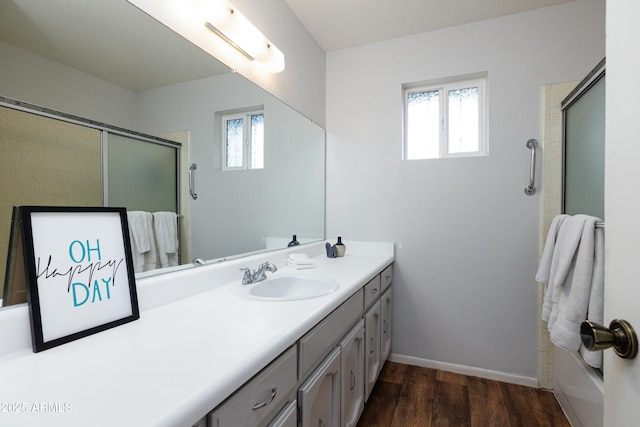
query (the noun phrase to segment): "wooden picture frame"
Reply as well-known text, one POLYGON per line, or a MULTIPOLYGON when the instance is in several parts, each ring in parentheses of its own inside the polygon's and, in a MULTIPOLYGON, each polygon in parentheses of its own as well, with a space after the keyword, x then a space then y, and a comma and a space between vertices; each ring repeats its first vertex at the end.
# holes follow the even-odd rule
POLYGON ((90 207, 56 207, 18 206, 24 259, 27 294, 31 326, 33 351, 37 352, 70 342, 135 320, 139 318, 139 312, 127 218, 126 208, 90 207))

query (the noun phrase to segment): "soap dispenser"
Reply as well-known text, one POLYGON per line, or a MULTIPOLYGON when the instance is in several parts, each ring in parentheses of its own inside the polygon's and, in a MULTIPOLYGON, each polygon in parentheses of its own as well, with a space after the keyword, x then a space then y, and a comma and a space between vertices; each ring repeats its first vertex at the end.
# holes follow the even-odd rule
POLYGON ((342 242, 341 237, 342 236, 338 236, 336 245, 335 246, 337 250, 337 255, 338 257, 342 257, 345 255, 346 247, 342 242))
POLYGON ((298 242, 297 240, 297 236, 295 235, 293 235, 292 242, 291 240, 288 244, 288 247, 296 246, 300 244, 299 240, 298 242))

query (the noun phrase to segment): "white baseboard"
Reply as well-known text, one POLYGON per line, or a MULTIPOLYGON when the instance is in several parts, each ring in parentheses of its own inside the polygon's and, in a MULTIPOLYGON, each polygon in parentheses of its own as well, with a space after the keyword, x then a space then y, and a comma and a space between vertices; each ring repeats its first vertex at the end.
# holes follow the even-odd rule
POLYGON ((409 356, 391 353, 388 358, 389 361, 439 370, 461 374, 482 378, 520 385, 538 388, 538 382, 536 378, 506 373, 468 366, 454 364, 409 356))

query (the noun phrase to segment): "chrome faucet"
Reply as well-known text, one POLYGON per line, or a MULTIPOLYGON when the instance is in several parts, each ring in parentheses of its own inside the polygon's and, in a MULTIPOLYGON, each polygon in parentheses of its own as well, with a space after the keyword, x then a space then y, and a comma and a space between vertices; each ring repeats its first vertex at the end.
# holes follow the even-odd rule
POLYGON ((256 271, 252 273, 249 268, 244 268, 240 269, 244 272, 242 282, 243 285, 252 284, 267 279, 266 272, 267 271, 273 272, 277 271, 277 267, 271 263, 267 262, 261 264, 256 271))

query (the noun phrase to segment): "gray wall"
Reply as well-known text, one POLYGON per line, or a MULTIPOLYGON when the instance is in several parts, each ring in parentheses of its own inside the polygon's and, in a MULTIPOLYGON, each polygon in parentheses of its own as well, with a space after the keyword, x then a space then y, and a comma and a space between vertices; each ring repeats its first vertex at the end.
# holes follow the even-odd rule
POLYGON ((324 140, 322 130, 315 124, 238 74, 228 74, 154 89, 138 94, 138 127, 146 133, 157 134, 186 130, 190 132, 190 162, 197 162, 196 179, 197 200, 189 200, 192 231, 191 253, 196 257, 211 259, 264 249, 267 237, 289 239, 295 233, 300 238, 317 240, 323 238, 324 192, 324 140), (222 171, 221 125, 215 114, 253 106, 263 107, 265 116, 265 169, 247 171, 222 171))
POLYGON ((93 76, 0 41, 0 95, 86 118, 130 129, 134 128, 135 118, 135 92, 97 78, 93 76))
POLYGON ((538 286, 534 279, 537 262, 538 196, 528 197, 522 193, 529 176, 529 152, 524 146, 528 138, 539 138, 541 86, 547 83, 580 80, 604 57, 604 1, 589 0, 330 53, 327 57, 327 235, 342 235, 344 239, 393 241, 397 244, 394 283, 393 353, 404 360, 424 365, 499 372, 536 382, 538 286), (411 82, 488 71, 489 117, 489 157, 402 162, 402 83, 411 82))

